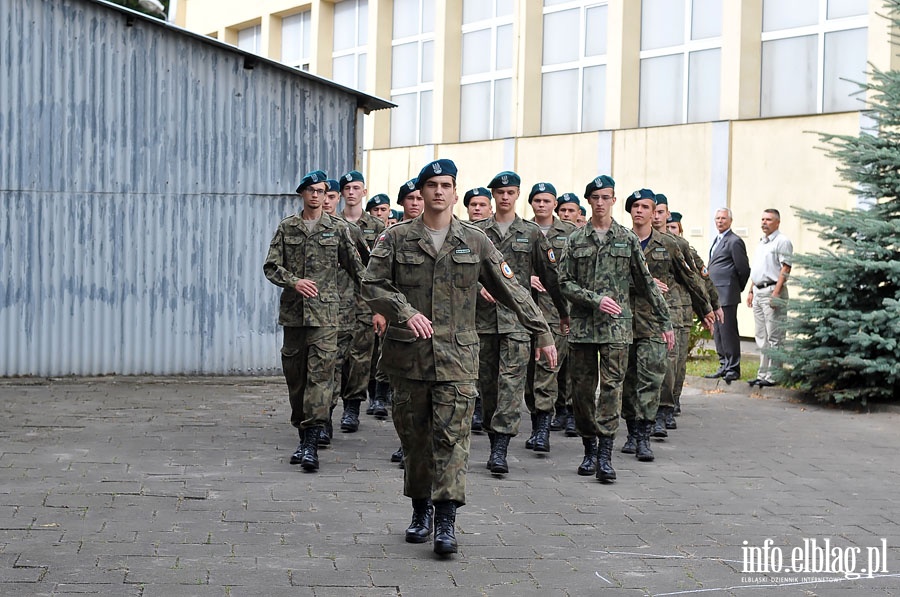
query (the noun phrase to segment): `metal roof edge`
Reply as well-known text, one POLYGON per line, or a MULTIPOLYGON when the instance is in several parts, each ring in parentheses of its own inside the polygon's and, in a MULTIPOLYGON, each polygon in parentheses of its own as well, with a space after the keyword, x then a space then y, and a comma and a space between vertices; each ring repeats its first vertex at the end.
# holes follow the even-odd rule
POLYGON ((224 42, 183 28, 168 21, 145 14, 106 0, 77 0, 103 6, 108 9, 117 11, 126 15, 131 18, 141 19, 154 25, 172 30, 176 34, 188 36, 202 42, 243 56, 247 59, 266 64, 272 67, 286 72, 354 95, 357 99, 357 106, 363 109, 367 114, 373 111, 398 107, 394 103, 352 88, 344 86, 326 78, 295 68, 224 42))

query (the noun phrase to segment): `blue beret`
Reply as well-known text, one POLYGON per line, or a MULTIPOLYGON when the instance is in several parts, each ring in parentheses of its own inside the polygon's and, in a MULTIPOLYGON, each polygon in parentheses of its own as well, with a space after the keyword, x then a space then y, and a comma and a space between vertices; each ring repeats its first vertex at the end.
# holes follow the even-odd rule
POLYGON ((559 196, 557 200, 557 205, 555 211, 558 213, 560 206, 565 203, 572 203, 576 205, 576 206, 580 206, 580 199, 573 193, 568 192, 559 196))
POLYGON ((588 198, 594 191, 606 188, 615 188, 615 181, 610 176, 604 175, 600 175, 587 184, 585 189, 584 198, 588 198))
POLYGON ((531 203, 533 198, 536 194, 543 193, 548 193, 552 194, 556 198, 557 196, 557 192, 554 186, 551 183, 541 182, 536 184, 532 187, 531 191, 528 197, 528 202, 531 203))
POLYGON ((521 186, 521 179, 517 173, 510 171, 503 171, 496 175, 486 187, 491 189, 510 186, 521 186))
POLYGON ((625 209, 630 214, 633 204, 638 200, 649 199, 655 201, 656 196, 652 190, 644 188, 646 189, 640 189, 631 194, 626 200, 625 209))
POLYGON ((655 196, 655 201, 657 205, 663 204, 668 205, 668 201, 666 196, 665 195, 661 193, 657 193, 655 196))
POLYGON ((402 205, 406 196, 410 193, 416 190, 416 184, 417 180, 418 179, 414 178, 402 184, 398 192, 397 203, 402 205))
POLYGON ((491 190, 483 187, 477 187, 472 189, 471 189, 465 193, 463 203, 464 207, 468 207, 470 203, 471 198, 478 196, 485 196, 489 203, 492 198, 491 190))
POLYGON ((431 162, 423 167, 416 179, 416 189, 422 189, 426 181, 431 178, 437 176, 451 176, 455 180, 457 173, 457 168, 453 161, 448 159, 440 159, 431 162))
POLYGON ((677 212, 670 212, 670 214, 668 218, 667 217, 667 222, 681 222, 683 217, 681 213, 677 212))
POLYGON ((586 216, 586 208, 583 206, 579 205, 579 209, 582 216, 586 216))
POLYGON ((363 176, 360 172, 355 170, 351 170, 351 171, 342 176, 340 180, 340 189, 342 190, 346 184, 351 182, 358 181, 364 183, 365 181, 363 176))
POLYGON ((306 174, 301 180, 299 185, 296 190, 296 193, 300 193, 308 186, 322 182, 327 182, 327 174, 321 170, 315 170, 306 174))
POLYGON ((368 200, 366 207, 366 211, 367 211, 376 206, 383 205, 390 205, 390 198, 385 194, 377 194, 368 200))
POLYGON ((340 185, 338 181, 334 179, 328 179, 326 182, 328 186, 328 191, 340 191, 340 185))

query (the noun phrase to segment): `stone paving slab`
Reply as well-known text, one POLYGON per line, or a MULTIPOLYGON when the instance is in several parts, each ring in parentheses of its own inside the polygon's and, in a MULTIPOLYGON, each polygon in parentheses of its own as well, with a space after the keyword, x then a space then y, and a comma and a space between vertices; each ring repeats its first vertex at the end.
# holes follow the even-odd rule
POLYGON ((298 438, 289 424, 285 391, 281 378, 113 378, 2 380, 0 387, 0 595, 230 596, 414 596, 449 591, 454 595, 736 595, 900 595, 900 472, 894 464, 900 445, 900 413, 890 408, 868 414, 803 403, 786 392, 690 378, 678 429, 653 444, 658 460, 648 464, 614 452, 619 481, 609 486, 574 473, 583 453, 580 440, 553 433, 550 454, 540 456, 523 449, 524 435, 513 439, 510 451, 510 474, 498 479, 483 468, 489 446, 486 435, 473 435, 467 504, 458 515, 459 554, 446 560, 435 557, 429 544, 411 545, 402 540, 411 509, 402 494, 402 471, 388 459, 399 444, 390 422, 363 416, 360 433, 337 435, 331 448, 320 450, 321 472, 308 475, 287 462, 298 438), (774 565, 776 551, 790 564, 791 553, 813 539, 820 548, 827 538, 840 564, 858 552, 852 571, 863 572, 870 551, 886 565, 886 571, 856 579, 826 572, 744 572, 746 548, 761 548, 771 538, 765 562, 774 565))

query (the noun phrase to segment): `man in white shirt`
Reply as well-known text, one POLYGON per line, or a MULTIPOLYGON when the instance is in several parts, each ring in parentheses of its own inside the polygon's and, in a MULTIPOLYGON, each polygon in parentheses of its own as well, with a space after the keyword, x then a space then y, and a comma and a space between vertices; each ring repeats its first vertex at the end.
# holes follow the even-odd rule
POLYGON ((768 387, 776 384, 773 379, 773 364, 769 351, 782 343, 785 333, 786 305, 782 302, 772 302, 773 298, 785 301, 789 298, 786 284, 792 267, 793 246, 790 240, 779 231, 780 221, 780 214, 777 209, 765 209, 762 215, 761 226, 764 235, 761 239, 754 256, 750 277, 751 283, 747 298, 747 305, 752 308, 754 313, 756 342, 761 352, 758 378, 748 382, 751 386, 768 387))

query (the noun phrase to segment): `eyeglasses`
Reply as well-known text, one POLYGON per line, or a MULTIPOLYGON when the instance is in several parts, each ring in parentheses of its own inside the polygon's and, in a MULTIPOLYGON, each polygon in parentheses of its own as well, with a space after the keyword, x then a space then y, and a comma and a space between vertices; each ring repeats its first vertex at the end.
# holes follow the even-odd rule
POLYGON ((323 195, 328 191, 325 189, 321 189, 308 187, 304 189, 304 191, 314 196, 317 195, 323 195))

